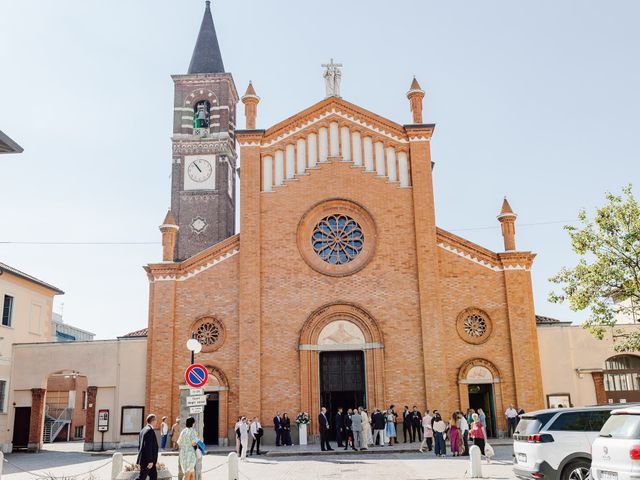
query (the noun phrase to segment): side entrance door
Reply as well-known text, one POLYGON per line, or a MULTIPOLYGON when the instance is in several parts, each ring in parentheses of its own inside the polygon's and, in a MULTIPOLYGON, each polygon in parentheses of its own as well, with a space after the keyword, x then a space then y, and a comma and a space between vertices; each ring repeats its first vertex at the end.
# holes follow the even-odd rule
POLYGON ((31 407, 16 407, 15 411, 13 433, 13 438, 12 440, 14 449, 28 448, 31 411, 31 407))

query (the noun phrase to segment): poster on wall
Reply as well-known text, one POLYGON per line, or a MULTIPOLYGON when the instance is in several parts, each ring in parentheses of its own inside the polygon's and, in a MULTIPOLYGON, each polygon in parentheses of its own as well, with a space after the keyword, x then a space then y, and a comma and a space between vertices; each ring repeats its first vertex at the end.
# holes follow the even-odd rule
POLYGON ((143 427, 144 419, 144 406, 122 406, 121 425, 121 434, 138 434, 143 427))
POLYGON ((101 432, 105 432, 109 430, 109 410, 107 409, 100 409, 98 415, 98 431, 101 432))
POLYGON ((572 406, 569 394, 554 394, 552 395, 547 395, 547 400, 548 408, 564 408, 572 406))

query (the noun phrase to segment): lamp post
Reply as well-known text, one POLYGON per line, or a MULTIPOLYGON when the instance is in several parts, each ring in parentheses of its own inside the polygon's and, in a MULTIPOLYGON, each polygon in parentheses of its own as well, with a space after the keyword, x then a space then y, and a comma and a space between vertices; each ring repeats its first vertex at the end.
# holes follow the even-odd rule
POLYGON ((186 343, 187 349, 192 352, 191 353, 191 364, 195 364, 195 353, 199 353, 202 349, 202 346, 200 342, 195 338, 195 334, 194 334, 191 339, 189 339, 186 343))

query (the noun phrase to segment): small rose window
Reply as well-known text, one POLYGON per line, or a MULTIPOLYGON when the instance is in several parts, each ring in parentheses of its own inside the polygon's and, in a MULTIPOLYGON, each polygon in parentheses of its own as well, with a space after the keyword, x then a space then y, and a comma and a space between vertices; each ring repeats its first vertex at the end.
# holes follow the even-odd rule
POLYGON ((355 259, 362 250, 364 245, 364 234, 359 224, 352 218, 346 215, 340 214, 335 214, 323 218, 316 226, 313 231, 311 240, 313 249, 318 256, 327 263, 334 265, 341 265, 346 264, 355 259))
POLYGON ((487 329, 486 320, 482 316, 473 314, 475 315, 470 315, 464 320, 463 324, 465 333, 471 337, 480 337, 484 335, 487 329))
POLYGON ((219 349, 225 341, 225 330, 222 322, 215 318, 209 317, 205 317, 196 321, 192 328, 193 338, 197 339, 202 346, 202 352, 210 352, 219 349))

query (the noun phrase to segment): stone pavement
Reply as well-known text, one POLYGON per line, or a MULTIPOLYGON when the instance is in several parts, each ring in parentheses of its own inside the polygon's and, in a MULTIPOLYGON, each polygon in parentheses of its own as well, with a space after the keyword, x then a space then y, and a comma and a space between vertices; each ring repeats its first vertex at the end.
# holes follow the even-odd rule
MULTIPOLYGON (((389 450, 384 453, 323 455, 271 456, 250 457, 246 462, 240 462, 240 480, 286 480, 293 479, 316 480, 345 480, 369 478, 380 480, 451 480, 464 478, 468 467, 468 458, 437 458, 432 454, 404 453, 389 450)), ((3 478, 10 480, 33 480, 37 477, 62 478, 69 480, 110 480, 111 469, 109 457, 92 455, 78 451, 55 449, 36 454, 16 453, 5 456, 9 463, 4 464, 3 478)), ((494 446, 497 455, 489 466, 483 461, 483 473, 486 478, 501 480, 514 479, 511 460, 512 448, 507 446, 494 446)), ((208 454, 203 459, 204 480, 227 480, 226 456, 208 454)), ((173 474, 177 473, 177 455, 162 455, 160 462, 165 464, 173 474)), ((126 454, 125 461, 135 462, 135 455, 126 454)))

